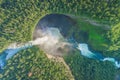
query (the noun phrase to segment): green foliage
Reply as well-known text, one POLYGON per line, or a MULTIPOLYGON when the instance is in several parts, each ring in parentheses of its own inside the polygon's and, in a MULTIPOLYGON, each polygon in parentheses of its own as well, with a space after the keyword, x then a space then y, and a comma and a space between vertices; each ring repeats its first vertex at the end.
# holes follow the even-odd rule
POLYGON ((110 41, 111 44, 110 45, 109 50, 114 50, 112 51, 119 50, 120 48, 120 23, 116 24, 108 33, 108 37, 110 41))
POLYGON ((71 0, 73 1, 65 0, 52 0, 48 1, 38 0, 0 0, 0 13, 1 11, 0 18, 0 45, 1 43, 0 49, 2 50, 12 42, 16 41, 19 42, 25 42, 31 39, 31 38, 34 27, 39 19, 43 16, 48 13, 61 13, 72 14, 80 16, 85 14, 91 18, 93 18, 92 17, 100 20, 101 21, 107 21, 108 25, 110 23, 115 23, 119 22, 120 13, 119 12, 119 0, 100 0, 102 1, 94 0, 71 0), (31 36, 29 36, 30 34, 31 36))
POLYGON ((9 60, 8 60, 7 64, 8 63, 6 67, 5 68, 4 72, 2 74, 1 79, 4 80, 70 80, 70 77, 68 73, 66 68, 65 67, 62 63, 54 62, 48 59, 43 52, 38 49, 40 48, 33 47, 31 48, 30 49, 19 52, 19 53, 9 60))
MULTIPOLYGON (((47 10, 43 9, 43 6, 47 3, 45 2, 42 3, 44 4, 37 7, 37 5, 38 3, 32 0, 28 1, 30 0, 23 1, 25 0, 20 0, 16 1, 12 0, 11 1, 7 0, 3 0, 2 3, 1 5, 0 3, 0 10, 2 14, 0 14, 0 18, 2 18, 0 22, 1 23, 0 26, 0 36, 1 34, 0 43, 1 46, 0 47, 1 49, 7 46, 12 42, 25 42, 31 40, 32 36, 32 34, 34 27, 39 19, 43 16, 48 12, 47 10)), ((46 4, 45 8, 48 7, 46 4)))
POLYGON ((73 75, 75 76, 75 80, 114 80, 117 69, 116 71, 115 67, 109 62, 103 62, 90 59, 87 58, 83 56, 81 56, 79 52, 77 52, 75 53, 65 57, 64 58, 66 62, 69 66, 71 70, 73 75))
POLYGON ((105 35, 107 32, 108 31, 103 28, 105 27, 102 27, 91 24, 83 19, 82 17, 79 17, 79 19, 76 19, 77 23, 77 29, 75 30, 76 36, 75 34, 75 39, 80 38, 79 40, 83 41, 82 40, 82 38, 85 38, 83 42, 86 43, 88 43, 94 50, 99 51, 105 51, 108 46, 107 37, 106 39, 105 35), (82 31, 86 33, 88 35, 84 35, 84 34, 81 36, 80 36, 82 33, 79 34, 80 31, 82 31), (86 38, 84 37, 88 37, 88 39, 86 38))
MULTIPOLYGON (((49 13, 58 13, 73 14, 79 16, 84 16, 95 19, 103 23, 110 25, 116 25, 120 20, 120 10, 119 6, 120 0, 0 0, 0 51, 1 51, 7 47, 10 43, 15 42, 24 42, 28 41, 32 39, 32 33, 36 24, 40 18, 49 13)), ((32 80, 36 80, 40 79, 45 80, 51 79, 49 80, 67 80, 69 79, 66 73, 65 74, 65 69, 61 64, 50 61, 45 57, 45 55, 36 48, 26 50, 22 51, 8 61, 8 64, 5 69, 5 72, 2 74, 0 76, 3 80, 25 80, 29 79, 32 80), (32 73, 32 77, 28 77, 28 73, 32 73)), ((113 80, 114 73, 115 71, 110 63, 102 63, 94 60, 90 60, 83 57, 78 54, 76 54, 65 58, 65 59, 68 64, 69 65, 76 80, 113 80)), ((104 31, 99 30, 93 26, 83 21, 84 22, 80 22, 80 25, 83 26, 80 30, 87 31, 88 31, 89 35, 88 43, 92 45, 91 46, 95 48, 95 50, 104 50, 100 47, 104 48, 103 45, 107 45, 103 35, 104 31)), ((119 23, 117 26, 113 27, 113 28, 109 33, 109 38, 112 43, 110 47, 111 50, 116 50, 120 48, 120 30, 119 23)))
POLYGON ((118 0, 70 0, 72 1, 67 0, 63 0, 55 1, 57 0, 52 0, 50 1, 51 7, 50 5, 49 10, 51 10, 53 12, 64 13, 77 15, 81 16, 79 15, 84 15, 84 14, 92 18, 95 18, 101 20, 101 22, 107 23, 106 22, 110 24, 113 23, 111 24, 118 23, 120 21, 119 8, 120 6, 119 5, 120 1, 118 0), (53 7, 54 5, 54 9, 53 7))

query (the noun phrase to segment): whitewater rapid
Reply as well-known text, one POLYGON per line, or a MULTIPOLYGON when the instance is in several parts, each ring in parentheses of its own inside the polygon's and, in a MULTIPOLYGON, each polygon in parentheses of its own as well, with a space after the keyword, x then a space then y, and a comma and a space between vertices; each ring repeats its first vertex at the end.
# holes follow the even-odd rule
POLYGON ((102 61, 109 61, 113 63, 113 64, 116 68, 120 68, 120 64, 119 61, 114 58, 110 57, 105 57, 99 53, 93 53, 93 52, 89 50, 88 45, 84 43, 81 43, 80 45, 79 43, 77 49, 81 51, 81 55, 82 55, 88 58, 96 59, 102 61))
MULTIPOLYGON (((0 68, 3 69, 5 68, 3 67, 7 64, 7 60, 11 58, 20 51, 25 49, 30 48, 35 45, 40 45, 49 46, 47 49, 50 48, 49 50, 51 50, 51 48, 49 47, 52 47, 57 48, 54 46, 59 44, 57 43, 60 43, 61 39, 63 39, 63 37, 60 32, 59 29, 53 28, 49 28, 43 33, 43 37, 39 38, 35 39, 37 40, 30 41, 26 43, 22 44, 20 44, 14 43, 9 45, 11 46, 8 46, 8 48, 4 50, 4 51, 0 53, 0 68)), ((64 39, 68 42, 65 43, 69 43, 72 44, 73 48, 77 49, 79 50, 81 55, 86 57, 92 59, 103 61, 108 61, 112 62, 112 63, 116 68, 120 68, 120 64, 119 61, 114 58, 109 57, 105 57, 99 53, 95 53, 90 50, 88 46, 88 44, 84 43, 78 43, 74 41, 75 42, 70 42, 69 41, 69 40, 64 39)))

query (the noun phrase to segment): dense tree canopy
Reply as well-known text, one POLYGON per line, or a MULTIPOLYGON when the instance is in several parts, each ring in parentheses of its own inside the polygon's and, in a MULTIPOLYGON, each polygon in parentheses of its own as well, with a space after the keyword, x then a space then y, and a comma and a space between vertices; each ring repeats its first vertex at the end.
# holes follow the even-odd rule
POLYGON ((23 41, 23 42, 27 41, 31 39, 31 36, 28 35, 32 35, 33 30, 35 25, 38 20, 39 19, 46 14, 51 13, 62 13, 78 15, 78 16, 85 15, 90 17, 91 18, 95 18, 104 23, 110 24, 113 23, 117 23, 120 21, 119 6, 119 0, 100 0, 102 1, 94 0, 71 0, 73 1, 65 0, 58 0, 60 1, 52 0, 45 1, 41 0, 24 0, 1 0, 0 3, 0 12, 1 10, 0 19, 0 36, 1 34, 0 43, 0 47, 1 49, 8 45, 10 42, 17 41, 23 41))
POLYGON ((4 72, 0 75, 0 79, 5 80, 49 80, 47 79, 52 80, 70 80, 71 76, 69 74, 67 70, 63 64, 64 63, 53 62, 52 60, 48 60, 43 52, 38 49, 40 48, 33 47, 32 48, 20 52, 12 58, 6 63, 8 63, 6 67, 5 68, 4 72))
POLYGON ((115 69, 113 65, 112 66, 110 62, 103 62, 89 59, 85 57, 79 55, 81 54, 78 52, 76 54, 72 54, 68 56, 70 57, 67 56, 64 58, 68 65, 69 65, 72 72, 75 77, 75 80, 114 80, 117 70, 115 69))
MULTIPOLYGON (((111 26, 112 28, 108 33, 106 36, 107 37, 109 42, 107 43, 109 50, 113 51, 120 50, 120 20, 120 0, 0 0, 0 51, 4 50, 10 43, 15 42, 24 42, 28 41, 32 39, 32 34, 35 26, 39 20, 41 18, 45 15, 51 13, 61 13, 79 16, 85 17, 96 20, 96 22, 106 24, 111 26)), ((0 78, 4 80, 20 80, 24 79, 29 80, 27 79, 34 80, 40 79, 47 80, 69 80, 68 74, 66 74, 66 72, 65 67, 60 64, 62 63, 58 63, 54 62, 48 60, 42 51, 39 51, 39 49, 35 47, 31 48, 27 50, 22 51, 9 60, 4 72, 0 75, 0 78)), ((78 55, 78 52, 76 55, 65 58, 66 63, 69 65, 76 80, 111 80, 115 77, 115 73, 117 72, 110 63, 102 63, 97 61, 95 62, 91 60, 87 59, 84 58, 78 55)), ((103 47, 101 49, 101 45, 106 45, 103 37, 104 31, 100 30, 94 26, 89 25, 90 23, 83 21, 80 18, 80 22, 79 25, 83 26, 82 28, 83 32, 88 31, 89 35, 89 38, 88 43, 96 49, 104 50, 103 47)), ((120 56, 119 54, 115 55, 116 56, 120 56)), ((109 54, 106 55, 112 54, 108 52, 109 54)), ((78 36, 80 35, 75 35, 78 36)))
POLYGON ((120 49, 120 23, 117 24, 109 31, 108 36, 111 42, 112 46, 110 46, 111 51, 112 50, 116 50, 120 49))

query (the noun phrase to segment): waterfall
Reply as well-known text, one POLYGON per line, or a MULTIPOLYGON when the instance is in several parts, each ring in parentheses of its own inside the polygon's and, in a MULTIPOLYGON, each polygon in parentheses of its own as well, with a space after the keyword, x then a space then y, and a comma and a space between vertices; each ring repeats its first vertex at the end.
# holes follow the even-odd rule
POLYGON ((60 47, 63 47, 64 50, 64 47, 63 46, 67 44, 67 45, 71 46, 72 43, 73 48, 74 48, 78 49, 81 53, 81 55, 91 59, 94 59, 102 61, 109 61, 113 63, 113 64, 116 68, 120 68, 120 64, 119 61, 118 61, 114 58, 109 57, 105 57, 99 53, 93 52, 89 49, 88 44, 84 43, 78 43, 74 40, 76 39, 68 39, 66 40, 61 34, 58 28, 48 28, 43 32, 42 33, 42 37, 36 39, 32 41, 28 41, 27 43, 22 44, 14 43, 9 45, 11 46, 7 46, 9 47, 3 51, 0 55, 0 68, 3 69, 4 69, 4 67, 6 64, 7 60, 11 58, 20 51, 31 47, 34 45, 42 45, 42 47, 46 47, 44 49, 44 51, 46 51, 57 54, 59 53, 55 51, 60 47))
POLYGON ((48 38, 46 35, 45 37, 39 38, 33 41, 29 41, 29 42, 24 44, 20 44, 14 43, 9 46, 8 47, 8 48, 3 51, 0 55, 0 68, 3 69, 6 64, 7 60, 14 56, 16 54, 20 51, 31 47, 34 45, 37 45, 45 43, 47 40, 48 42, 48 38))
MULTIPOLYGON (((42 37, 36 39, 31 41, 29 41, 26 43, 21 44, 15 43, 10 44, 7 48, 8 49, 6 49, 1 53, 0 54, 0 68, 3 69, 6 64, 7 60, 11 58, 20 51, 31 47, 35 45, 42 45, 42 47, 45 46, 46 50, 50 51, 51 48, 51 52, 53 48, 57 49, 56 48, 63 45, 64 44, 66 43, 62 42, 62 44, 58 44, 60 39, 62 40, 63 38, 61 34, 60 33, 59 29, 55 28, 49 28, 48 30, 47 28, 45 32, 43 32, 42 37), (58 46, 55 45, 60 45, 58 46)), ((55 51, 54 49, 53 51, 55 51)))

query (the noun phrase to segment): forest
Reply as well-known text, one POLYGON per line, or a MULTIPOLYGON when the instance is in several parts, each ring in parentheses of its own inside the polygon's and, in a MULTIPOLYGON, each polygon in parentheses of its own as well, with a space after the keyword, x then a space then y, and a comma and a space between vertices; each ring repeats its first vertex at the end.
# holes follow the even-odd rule
MULTIPOLYGON (((106 56, 111 56, 120 59, 120 27, 120 0, 0 0, 0 52, 1 52, 10 44, 16 42, 26 42, 30 40, 32 40, 32 34, 36 25, 39 20, 40 19, 47 14, 54 13, 73 15, 77 17, 78 25, 79 25, 83 26, 82 29, 84 31, 88 30, 89 32, 90 37, 88 41, 93 48, 93 49, 97 50, 101 52, 106 56), (98 30, 97 32, 96 26, 84 21, 85 20, 81 21, 83 19, 92 20, 98 23, 99 24, 108 25, 110 29, 104 30, 98 30)), ((44 52, 40 50, 37 46, 35 46, 31 48, 20 52, 12 58, 6 63, 8 63, 6 67, 5 66, 5 71, 1 74, 0 75, 0 79, 3 80, 55 80, 70 80, 69 72, 67 74, 65 66, 61 63, 59 63, 51 61, 46 57, 44 52), (31 72, 32 76, 28 76, 31 72)), ((64 57, 65 61, 68 65, 70 68, 75 80, 114 80, 114 76, 120 73, 120 70, 115 70, 113 64, 112 66, 110 62, 104 62, 102 63, 98 61, 92 60, 87 59, 79 55, 79 52, 76 51, 74 55, 72 54, 69 55, 64 57)), ((104 25, 102 28, 106 28, 104 25)), ((78 36, 80 35, 75 35, 78 36)), ((79 30, 79 26, 78 27, 79 30)))

